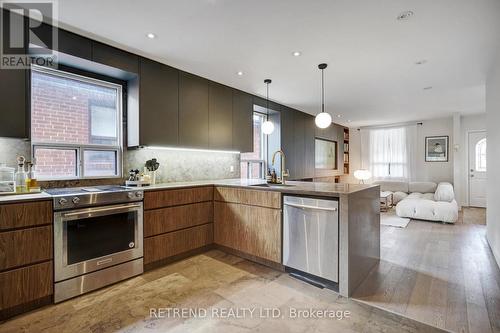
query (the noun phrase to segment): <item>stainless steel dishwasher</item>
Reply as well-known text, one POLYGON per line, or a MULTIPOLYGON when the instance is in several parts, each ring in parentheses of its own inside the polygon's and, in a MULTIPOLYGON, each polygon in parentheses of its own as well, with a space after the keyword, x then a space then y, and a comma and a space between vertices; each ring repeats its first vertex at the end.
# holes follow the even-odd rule
POLYGON ((290 273, 324 287, 329 287, 328 281, 338 283, 339 251, 339 228, 338 201, 292 196, 284 196, 283 253, 283 264, 290 273))

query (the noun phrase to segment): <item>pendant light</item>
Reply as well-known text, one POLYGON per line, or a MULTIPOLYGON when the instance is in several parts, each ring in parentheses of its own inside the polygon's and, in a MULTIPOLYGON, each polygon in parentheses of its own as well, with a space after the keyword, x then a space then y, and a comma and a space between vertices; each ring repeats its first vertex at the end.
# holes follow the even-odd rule
POLYGON ((266 121, 263 122, 262 127, 262 132, 267 135, 273 134, 274 130, 274 124, 269 119, 269 84, 272 82, 271 79, 267 79, 263 81, 266 85, 267 97, 267 106, 266 121))
POLYGON ((326 63, 323 63, 318 65, 318 67, 321 71, 321 75, 322 97, 322 104, 321 113, 317 114, 315 119, 315 123, 318 128, 323 128, 321 129, 327 128, 331 125, 332 121, 332 117, 329 113, 325 112, 324 93, 324 69, 328 67, 326 63))

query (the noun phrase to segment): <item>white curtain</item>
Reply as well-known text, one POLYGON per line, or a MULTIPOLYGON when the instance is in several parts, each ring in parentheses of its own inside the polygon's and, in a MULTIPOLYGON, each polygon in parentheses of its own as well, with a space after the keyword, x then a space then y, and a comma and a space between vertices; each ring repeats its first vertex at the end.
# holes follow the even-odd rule
POLYGON ((414 126, 406 126, 382 128, 366 129, 361 130, 361 139, 362 155, 361 159, 362 167, 370 170, 374 180, 382 180, 386 179, 399 180, 413 180, 416 159, 415 155, 416 133, 416 125, 414 126))

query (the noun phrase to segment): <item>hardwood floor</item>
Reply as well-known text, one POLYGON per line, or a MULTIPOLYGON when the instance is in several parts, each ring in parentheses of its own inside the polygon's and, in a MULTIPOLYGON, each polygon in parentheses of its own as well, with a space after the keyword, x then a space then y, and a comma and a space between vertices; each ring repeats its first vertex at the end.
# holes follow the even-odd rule
POLYGON ((139 332, 237 332, 312 332, 323 333, 332 332, 436 333, 443 331, 389 312, 347 299, 330 290, 317 288, 277 271, 219 251, 210 251, 146 273, 142 275, 106 288, 59 304, 46 307, 0 324, 0 332, 93 332, 97 333, 116 332, 134 333, 139 332), (209 316, 193 316, 156 318, 150 315, 150 310, 160 308, 206 309, 209 316), (333 311, 339 314, 343 311, 349 311, 351 316, 342 318, 293 318, 291 309, 307 310, 311 309, 333 311), (227 317, 221 317, 223 310, 250 309, 257 309, 253 316, 227 317), (282 315, 271 319, 264 314, 267 308, 280 310, 282 315))
POLYGON ((465 208, 456 225, 412 220, 407 228, 400 228, 381 226, 381 262, 356 291, 353 298, 434 326, 455 332, 485 333, 500 332, 500 272, 486 240, 485 210, 465 208))

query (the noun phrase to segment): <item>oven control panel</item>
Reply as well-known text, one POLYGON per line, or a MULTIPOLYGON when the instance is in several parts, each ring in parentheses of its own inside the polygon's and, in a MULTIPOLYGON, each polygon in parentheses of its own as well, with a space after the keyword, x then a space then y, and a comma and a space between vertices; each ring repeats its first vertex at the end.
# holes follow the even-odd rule
POLYGON ((143 200, 144 194, 142 190, 132 190, 128 189, 126 190, 111 192, 100 192, 80 194, 72 194, 61 196, 55 196, 53 202, 54 210, 59 210, 74 209, 82 207, 98 206, 119 203, 123 203, 141 201, 143 200))

